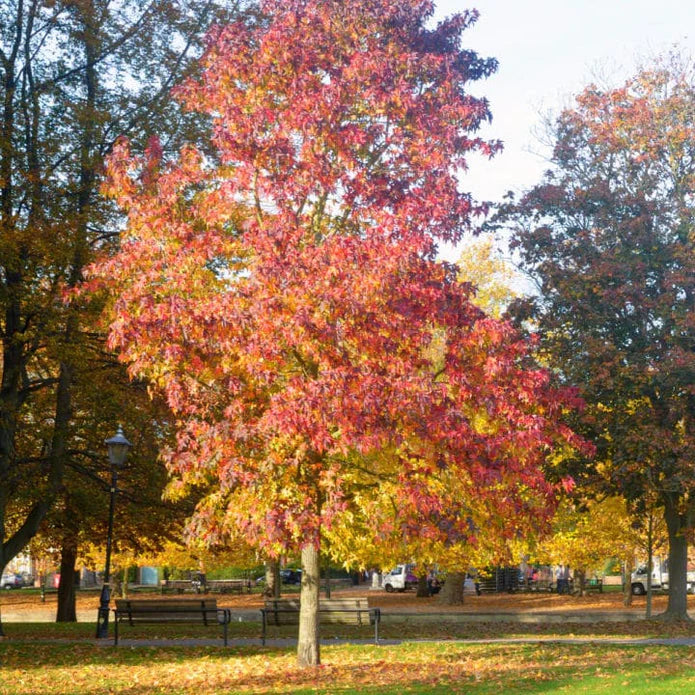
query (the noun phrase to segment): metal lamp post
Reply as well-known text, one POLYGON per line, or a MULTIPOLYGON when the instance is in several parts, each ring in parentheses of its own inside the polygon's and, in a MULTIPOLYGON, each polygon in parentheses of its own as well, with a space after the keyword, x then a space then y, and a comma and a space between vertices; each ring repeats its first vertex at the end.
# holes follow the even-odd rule
POLYGON ((107 536, 105 568, 98 612, 96 638, 108 638, 108 624, 110 605, 110 566, 114 513, 115 496, 117 491, 117 477, 118 469, 123 466, 127 454, 132 445, 124 436, 121 425, 119 425, 116 435, 104 441, 107 447, 112 476, 110 490, 109 518, 107 536))

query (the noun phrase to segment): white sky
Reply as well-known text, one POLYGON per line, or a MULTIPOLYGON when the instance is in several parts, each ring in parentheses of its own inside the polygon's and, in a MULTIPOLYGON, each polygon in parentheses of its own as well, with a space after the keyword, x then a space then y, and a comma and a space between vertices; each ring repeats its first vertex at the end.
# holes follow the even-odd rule
POLYGON ((498 58, 499 71, 488 79, 474 84, 473 93, 487 97, 491 104, 493 123, 482 132, 486 137, 503 140, 506 150, 489 162, 474 158, 470 162, 470 171, 462 179, 462 186, 478 199, 497 200, 508 190, 521 191, 537 182, 547 165, 540 153, 544 150, 532 133, 539 126, 541 113, 549 110, 556 112, 598 74, 606 76, 611 84, 617 84, 634 72, 639 63, 676 45, 693 54, 695 46, 695 0, 493 0, 436 0, 438 18, 474 7, 481 13, 478 22, 463 34, 463 44, 484 56, 498 58))

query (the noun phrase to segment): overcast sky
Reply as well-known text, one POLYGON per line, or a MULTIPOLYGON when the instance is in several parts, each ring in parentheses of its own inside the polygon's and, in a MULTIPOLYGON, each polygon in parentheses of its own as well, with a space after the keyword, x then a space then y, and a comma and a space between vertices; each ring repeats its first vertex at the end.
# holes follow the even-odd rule
POLYGON ((472 161, 470 173, 462 180, 463 187, 480 199, 499 199, 508 189, 519 190, 533 185, 546 167, 543 157, 536 154, 543 149, 531 133, 539 124, 541 111, 560 109, 597 74, 609 75, 613 83, 618 83, 635 71, 636 66, 650 56, 667 51, 676 44, 693 54, 695 45, 695 0, 516 0, 437 0, 437 16, 443 16, 474 7, 481 13, 476 26, 464 32, 464 45, 483 55, 497 58, 500 64, 498 72, 489 79, 477 84, 473 91, 490 99, 494 123, 483 132, 487 137, 504 140, 506 151, 490 162, 472 161))

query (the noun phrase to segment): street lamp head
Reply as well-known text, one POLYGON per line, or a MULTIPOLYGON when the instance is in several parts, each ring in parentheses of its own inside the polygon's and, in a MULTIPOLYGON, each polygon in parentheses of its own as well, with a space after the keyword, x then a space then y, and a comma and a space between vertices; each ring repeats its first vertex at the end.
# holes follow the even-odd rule
POLYGON ((121 425, 119 425, 116 435, 104 441, 107 447, 110 464, 114 467, 119 467, 123 465, 128 452, 132 445, 124 436, 121 425))

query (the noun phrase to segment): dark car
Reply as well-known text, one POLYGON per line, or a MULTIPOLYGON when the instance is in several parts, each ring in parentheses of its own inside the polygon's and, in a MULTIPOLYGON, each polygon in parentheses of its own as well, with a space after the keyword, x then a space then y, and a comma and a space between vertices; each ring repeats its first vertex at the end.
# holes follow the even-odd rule
MULTIPOLYGON (((280 569, 280 579, 282 584, 295 585, 299 585, 301 582, 302 569, 280 569)), ((265 584, 265 576, 261 576, 256 579, 256 584, 265 584)))
POLYGON ((17 589, 22 587, 24 583, 22 576, 18 574, 11 573, 7 573, 2 575, 0 586, 4 589, 17 589))
POLYGON ((280 572, 281 582, 284 584, 290 584, 297 585, 301 583, 302 569, 281 569, 280 572))

